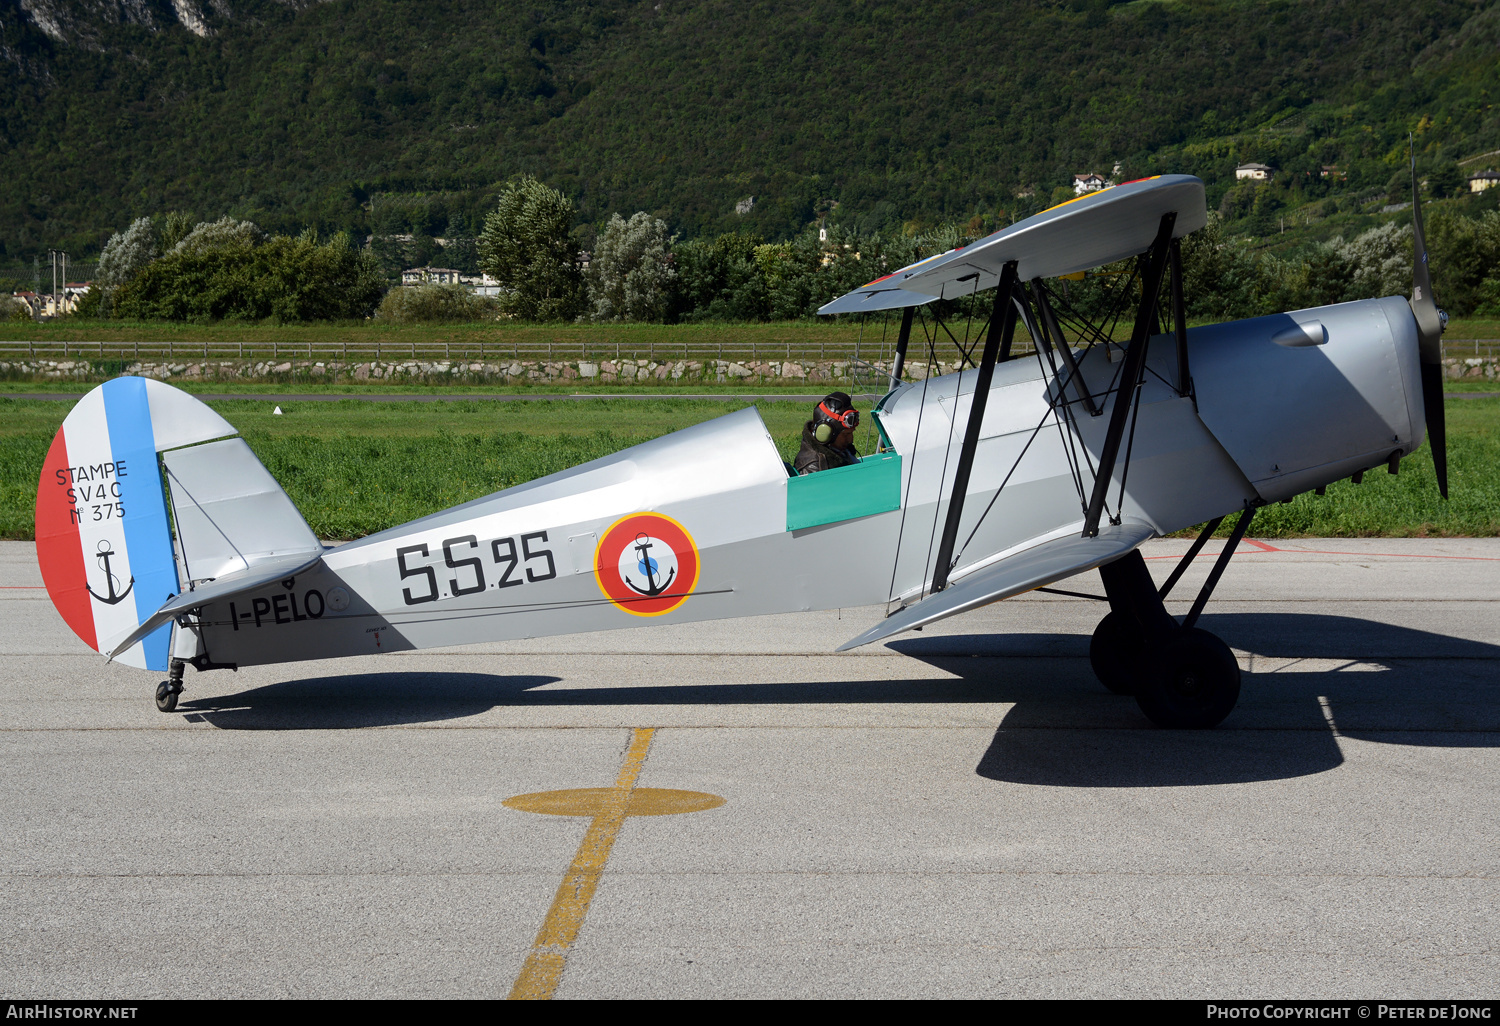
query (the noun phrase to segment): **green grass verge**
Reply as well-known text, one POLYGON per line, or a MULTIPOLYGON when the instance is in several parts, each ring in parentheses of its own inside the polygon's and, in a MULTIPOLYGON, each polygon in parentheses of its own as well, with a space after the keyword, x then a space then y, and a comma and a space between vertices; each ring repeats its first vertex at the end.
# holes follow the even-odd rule
MULTIPOLYGON (((255 399, 217 401, 211 404, 237 427, 322 538, 353 538, 533 479, 744 407, 745 403, 662 398, 646 400, 563 400, 520 403, 461 400, 443 403, 342 401, 294 404, 278 417, 255 399)), ((1261 537, 1334 536, 1500 536, 1500 399, 1452 400, 1446 406, 1449 427, 1451 501, 1439 499, 1427 449, 1404 461, 1398 477, 1379 471, 1367 474, 1363 484, 1337 483, 1322 497, 1308 495, 1258 511, 1252 534, 1261 537)), ((70 404, 45 400, 0 400, 0 538, 31 539, 36 484, 45 453, 70 404)), ((794 455, 806 410, 793 403, 763 403, 759 409, 785 459, 794 455)))
MULTIPOLYGON (((516 402, 462 400, 438 403, 341 401, 289 404, 284 415, 274 415, 267 403, 253 399, 218 401, 209 404, 235 425, 322 538, 354 538, 594 459, 649 439, 746 407, 747 403, 664 398, 644 400, 571 400, 516 402)), ((33 538, 35 490, 47 448, 71 405, 57 400, 0 400, 0 538, 33 538)), ((763 403, 761 413, 786 459, 795 454, 808 410, 798 403, 763 403)))
MULTIPOLYGON (((615 384, 574 381, 520 386, 492 385, 429 385, 412 381, 383 384, 359 384, 255 383, 200 381, 172 381, 173 387, 195 395, 243 395, 247 397, 281 395, 334 395, 354 398, 373 396, 440 396, 460 399, 467 396, 514 395, 599 396, 648 394, 668 398, 675 396, 792 394, 799 395, 820 395, 840 386, 830 383, 804 382, 799 385, 748 385, 732 382, 646 382, 615 384)), ((47 395, 82 395, 98 385, 98 380, 82 381, 0 382, 0 393, 47 395)), ((1490 383, 1493 390, 1500 391, 1500 383, 1490 383)))

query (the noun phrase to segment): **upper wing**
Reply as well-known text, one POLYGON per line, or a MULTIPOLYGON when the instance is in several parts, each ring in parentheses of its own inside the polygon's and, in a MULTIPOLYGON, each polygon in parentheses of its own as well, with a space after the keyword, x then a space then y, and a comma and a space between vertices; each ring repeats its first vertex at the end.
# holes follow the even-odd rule
POLYGON ((1095 537, 1066 536, 1042 543, 1004 559, 953 584, 943 591, 901 610, 837 649, 843 652, 999 600, 1021 594, 1119 559, 1156 534, 1148 524, 1127 520, 1121 524, 1104 526, 1095 537))
POLYGON ((951 292, 954 296, 995 287, 1005 263, 1017 261, 1020 281, 1069 274, 1137 255, 1150 248, 1164 213, 1177 213, 1172 235, 1179 238, 1207 224, 1204 182, 1191 175, 1166 175, 1135 181, 1078 197, 1021 221, 972 244, 932 257, 863 286, 819 308, 822 315, 919 305, 951 292))

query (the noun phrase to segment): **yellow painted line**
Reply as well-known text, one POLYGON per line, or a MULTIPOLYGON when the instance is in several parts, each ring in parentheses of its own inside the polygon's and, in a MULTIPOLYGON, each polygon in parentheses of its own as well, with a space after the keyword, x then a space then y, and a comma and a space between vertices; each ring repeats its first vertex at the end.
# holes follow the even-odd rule
POLYGON ((587 831, 557 891, 549 911, 508 997, 513 1000, 547 1000, 553 997, 565 968, 568 952, 575 943, 618 833, 627 817, 664 815, 700 811, 724 804, 724 799, 706 793, 635 787, 654 736, 655 728, 635 729, 613 788, 587 788, 522 795, 506 800, 504 805, 522 811, 555 815, 592 817, 587 831))

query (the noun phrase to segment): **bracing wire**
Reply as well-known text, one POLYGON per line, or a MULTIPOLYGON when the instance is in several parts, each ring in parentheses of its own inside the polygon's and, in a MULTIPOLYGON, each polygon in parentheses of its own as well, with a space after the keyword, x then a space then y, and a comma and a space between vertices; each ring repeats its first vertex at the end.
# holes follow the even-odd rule
MULTIPOLYGON (((927 567, 932 564, 933 555, 932 548, 936 538, 936 531, 942 503, 942 496, 946 482, 946 470, 952 454, 952 444, 961 394, 963 368, 961 364, 955 382, 955 390, 950 418, 949 430, 942 471, 939 480, 937 498, 934 509, 934 518, 930 534, 927 558, 924 562, 924 576, 927 567)), ((969 320, 966 329, 965 343, 969 338, 969 331, 972 327, 973 307, 971 302, 969 320)), ((978 280, 976 275, 974 290, 971 294, 971 299, 978 291, 978 280)), ((956 338, 944 327, 950 338, 958 345, 956 338)), ((971 397, 970 415, 972 418, 974 401, 971 397)), ((967 353, 963 346, 959 346, 961 351, 967 353)), ((932 565, 933 574, 935 575, 936 566, 932 565)), ((979 385, 976 380, 975 389, 979 385)), ((925 593, 925 577, 924 579, 924 595, 925 593)))
MULTIPOLYGON (((928 568, 932 563, 938 517, 942 504, 942 495, 946 478, 946 471, 952 452, 952 438, 956 420, 959 392, 962 382, 962 368, 955 381, 955 392, 953 408, 949 416, 950 421, 947 444, 945 448, 944 459, 939 479, 935 501, 933 521, 929 539, 929 546, 923 564, 923 575, 922 589, 919 597, 925 598, 928 568)), ((935 353, 936 331, 934 330, 929 345, 935 361, 935 353)))
POLYGON ((1040 433, 1048 418, 1052 416, 1053 411, 1050 407, 1033 429, 1029 438, 984 510, 960 549, 960 554, 973 539, 980 526, 991 510, 1016 470, 1032 444, 1040 433))
MULTIPOLYGON (((928 384, 936 361, 934 344, 928 340, 929 361, 922 385, 921 396, 919 400, 917 424, 914 433, 909 462, 911 467, 907 474, 907 488, 902 504, 891 582, 888 592, 887 604, 895 598, 895 588, 899 565, 905 523, 916 479, 916 457, 919 450, 920 435, 926 407, 925 402, 928 384)), ((917 313, 922 322, 923 336, 927 337, 925 317, 919 307, 917 313)))
MULTIPOLYGON (((1072 411, 1066 400, 1065 384, 1049 402, 1055 424, 1058 430, 1060 444, 1069 468, 1070 477, 1082 504, 1083 498, 1082 477, 1068 432, 1074 429, 1072 411)), ((1055 385, 1060 374, 1053 348, 1067 343, 1064 339, 1052 339, 1043 319, 1028 317, 1028 332, 1034 328, 1038 337, 1035 342, 1045 339, 1048 345, 1035 345, 1040 368, 1044 347, 1046 352, 1046 367, 1041 369, 1055 385)), ((1018 294, 1015 300, 1018 304, 1024 304, 1029 313, 1029 300, 1022 294, 1018 294)))

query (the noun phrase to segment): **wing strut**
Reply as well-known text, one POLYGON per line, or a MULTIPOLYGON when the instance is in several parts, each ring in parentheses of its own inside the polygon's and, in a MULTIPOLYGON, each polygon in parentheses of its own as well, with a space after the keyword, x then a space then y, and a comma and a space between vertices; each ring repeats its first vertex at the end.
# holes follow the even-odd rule
POLYGON ((1248 529, 1255 513, 1255 507, 1247 507, 1241 513, 1231 534, 1182 624, 1183 628, 1195 626, 1200 616, 1228 563, 1248 529))
POLYGON ((892 380, 891 389, 900 383, 913 324, 915 306, 907 306, 903 311, 902 320, 895 351, 895 355, 891 375, 892 380))
POLYGON ((1189 395, 1192 387, 1188 360, 1186 315, 1180 239, 1176 238, 1171 240, 1169 252, 1172 276, 1171 294, 1173 327, 1175 336, 1178 371, 1178 394, 1185 397, 1189 395))
POLYGON ((1014 295, 1018 281, 1016 261, 1005 263, 996 289, 995 302, 973 392, 967 423, 933 575, 932 593, 936 593, 946 588, 958 529, 997 358, 1009 358, 1017 317, 1014 295))
POLYGON ((1053 310, 1039 279, 1032 279, 1031 286, 1034 299, 1039 310, 1043 336, 1050 336, 1051 343, 1056 350, 1067 372, 1067 379, 1073 381, 1076 391, 1090 416, 1098 416, 1103 412, 1095 404, 1053 310))
POLYGON ((1089 537, 1097 535, 1104 504, 1135 395, 1144 371, 1151 326, 1155 316, 1156 304, 1168 262, 1167 257, 1176 217, 1175 211, 1162 216, 1157 236, 1146 258, 1142 276, 1142 293, 1113 408, 1101 452, 1082 536, 1089 537))

